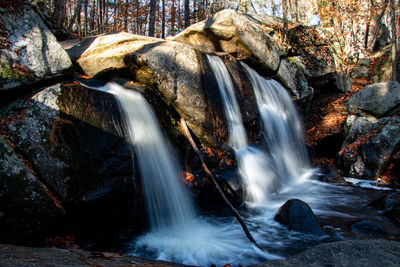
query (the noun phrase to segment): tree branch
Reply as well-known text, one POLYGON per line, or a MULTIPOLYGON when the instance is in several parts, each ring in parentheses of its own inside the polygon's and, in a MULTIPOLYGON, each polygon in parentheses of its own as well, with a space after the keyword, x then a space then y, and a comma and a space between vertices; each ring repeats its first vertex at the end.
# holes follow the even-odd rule
POLYGON ((211 179, 220 195, 223 199, 227 205, 230 211, 240 224, 246 235, 249 240, 253 243, 254 243, 259 249, 260 247, 254 239, 250 233, 244 221, 239 214, 226 197, 224 193, 219 185, 216 181, 215 177, 214 176, 208 168, 204 160, 204 155, 200 152, 195 143, 192 137, 189 129, 184 118, 181 118, 180 122, 185 136, 187 138, 193 149, 201 161, 201 163, 202 167, 205 172, 211 179))

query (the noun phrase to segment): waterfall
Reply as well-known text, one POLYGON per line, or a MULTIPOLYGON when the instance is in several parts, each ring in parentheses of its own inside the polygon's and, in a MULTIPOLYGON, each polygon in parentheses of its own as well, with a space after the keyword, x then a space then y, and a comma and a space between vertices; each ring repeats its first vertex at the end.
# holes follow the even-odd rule
POLYGON ((304 141, 302 125, 295 106, 288 93, 282 85, 273 79, 265 79, 247 65, 242 63, 250 80, 254 90, 259 111, 264 125, 269 152, 276 175, 279 179, 279 186, 281 187, 289 185, 297 181, 301 181, 308 178, 312 175, 314 170, 310 168, 309 160, 304 141))
POLYGON ((238 171, 243 181, 246 195, 246 201, 251 205, 262 205, 267 201, 275 176, 267 154, 256 148, 248 145, 248 141, 245 129, 242 120, 241 115, 229 73, 220 57, 207 55, 208 59, 216 77, 222 100, 225 112, 225 116, 228 124, 229 136, 229 145, 234 149, 238 167, 238 171))
POLYGON ((128 134, 134 148, 145 194, 145 200, 152 229, 157 229, 174 226, 175 227, 187 227, 195 218, 195 214, 192 202, 187 193, 178 179, 179 167, 175 156, 172 149, 163 135, 151 107, 140 93, 126 89, 115 83, 108 83, 102 90, 115 95, 124 118, 128 134))
POLYGON ((147 208, 151 226, 151 231, 136 238, 129 245, 131 253, 136 256, 152 257, 161 260, 170 260, 192 265, 207 266, 211 264, 223 265, 228 262, 235 263, 256 263, 266 258, 277 259, 281 257, 264 252, 249 243, 241 229, 236 223, 216 221, 212 219, 201 218, 196 215, 192 200, 184 189, 178 178, 179 167, 176 158, 162 133, 157 120, 150 106, 141 94, 124 88, 114 83, 109 83, 101 88, 91 88, 104 91, 114 95, 119 105, 122 116, 126 125, 128 138, 132 145, 130 149, 135 154, 142 180, 147 208))

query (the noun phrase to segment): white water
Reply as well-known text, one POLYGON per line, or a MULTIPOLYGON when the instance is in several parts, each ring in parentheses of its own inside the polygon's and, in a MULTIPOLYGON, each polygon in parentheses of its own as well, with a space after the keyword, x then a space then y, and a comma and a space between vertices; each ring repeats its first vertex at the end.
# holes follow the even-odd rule
POLYGON ((282 85, 273 79, 265 79, 247 65, 242 63, 253 86, 259 111, 263 122, 266 134, 266 140, 274 171, 278 181, 277 186, 280 188, 291 185, 294 183, 306 180, 312 175, 314 171, 310 166, 309 159, 304 142, 303 129, 295 106, 288 93, 282 85))
POLYGON ((194 208, 191 200, 178 179, 179 167, 171 148, 162 133, 157 120, 149 105, 142 95, 134 91, 128 90, 114 83, 109 83, 104 87, 104 91, 114 94, 120 106, 126 126, 128 135, 133 145, 141 176, 145 194, 145 200, 152 230, 163 229, 167 227, 188 227, 195 218, 194 208))
POLYGON ((247 136, 243 124, 239 108, 229 73, 226 68, 223 61, 218 56, 208 56, 208 59, 217 79, 218 85, 224 106, 225 116, 228 123, 229 137, 229 145, 234 149, 237 162, 239 175, 241 176, 246 195, 246 200, 249 205, 261 205, 267 202, 271 190, 272 184, 275 179, 275 174, 272 170, 272 166, 268 155, 264 152, 254 147, 249 146, 247 136))
POLYGON ((210 222, 205 219, 196 216, 191 199, 183 187, 178 178, 179 167, 173 153, 161 131, 156 118, 149 104, 139 93, 126 89, 114 83, 109 83, 99 89, 115 95, 120 107, 133 148, 138 163, 146 198, 146 203, 151 225, 151 231, 135 239, 131 245, 131 253, 135 255, 148 256, 161 260, 175 261, 187 264, 204 265, 234 263, 256 263, 262 260, 280 258, 261 251, 249 242, 237 223, 216 221, 210 222))

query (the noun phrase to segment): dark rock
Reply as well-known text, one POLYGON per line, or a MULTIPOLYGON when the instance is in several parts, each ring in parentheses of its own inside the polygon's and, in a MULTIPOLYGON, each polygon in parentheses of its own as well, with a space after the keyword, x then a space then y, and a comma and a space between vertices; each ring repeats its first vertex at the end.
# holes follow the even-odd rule
POLYGON ((300 48, 308 47, 313 46, 326 46, 327 44, 326 40, 325 40, 320 36, 315 27, 309 26, 299 25, 297 26, 292 28, 288 30, 287 37, 288 37, 288 41, 292 46, 300 48))
MULTIPOLYGON (((39 179, 44 183, 65 209, 69 224, 80 231, 99 228, 105 231, 111 232, 122 225, 126 226, 132 223, 141 223, 134 217, 142 212, 141 206, 137 204, 135 184, 135 169, 122 132, 123 125, 120 119, 119 110, 113 97, 102 92, 73 85, 57 85, 43 89, 43 90, 31 98, 21 102, 12 108, 8 112, 2 119, 3 123, 2 128, 4 134, 24 161, 28 162, 39 179)), ((32 205, 40 205, 33 200, 32 205)), ((12 201, 6 204, 13 206, 12 201)))
POLYGON ((0 8, 0 30, 3 37, 0 47, 0 93, 1 97, 0 104, 8 103, 13 95, 17 95, 23 91, 21 86, 60 76, 68 72, 72 67, 71 62, 67 54, 62 48, 53 35, 37 14, 28 6, 24 5, 16 9, 0 8))
POLYGON ((57 207, 44 188, 24 162, 19 159, 9 146, 7 142, 0 136, 0 233, 0 243, 31 244, 42 241, 47 237, 57 231, 62 231, 63 226, 62 222, 63 218, 62 210, 57 207))
POLYGON ((400 104, 400 83, 392 81, 388 82, 374 84, 367 86, 362 90, 354 94, 349 100, 347 104, 348 108, 353 111, 361 110, 378 117, 383 117, 387 113, 396 107, 400 104))
POLYGON ((304 202, 300 200, 296 199, 289 200, 279 209, 274 218, 277 221, 287 226, 289 230, 291 230, 318 236, 323 236, 327 234, 324 231, 320 226, 314 214, 309 206, 304 202))
POLYGON ((286 260, 272 261, 251 266, 288 266, 336 266, 340 267, 351 266, 397 266, 400 261, 400 242, 381 239, 366 239, 364 240, 352 240, 335 242, 319 245, 311 249, 305 251, 286 260))
POLYGON ((385 216, 391 219, 398 224, 400 224, 400 194, 399 192, 395 192, 393 193, 377 200, 370 204, 373 206, 383 213, 385 216))
POLYGON ((145 266, 187 266, 165 261, 159 261, 141 258, 133 256, 121 255, 117 253, 103 252, 90 252, 79 249, 75 250, 71 250, 54 248, 34 248, 6 245, 0 245, 0 266, 6 267, 23 266, 58 266, 62 267, 73 266, 78 267, 97 266, 120 267, 126 267, 134 265, 145 266))
POLYGON ((373 118, 359 118, 355 121, 350 129, 348 134, 339 153, 338 161, 345 175, 348 175, 354 177, 372 179, 384 172, 396 148, 400 141, 400 120, 396 118, 392 118, 383 118, 378 121, 373 118))
POLYGON ((377 224, 377 223, 366 220, 362 220, 357 222, 356 222, 351 225, 351 231, 365 235, 378 237, 376 236, 384 236, 388 234, 387 230, 382 227, 383 226, 377 224))

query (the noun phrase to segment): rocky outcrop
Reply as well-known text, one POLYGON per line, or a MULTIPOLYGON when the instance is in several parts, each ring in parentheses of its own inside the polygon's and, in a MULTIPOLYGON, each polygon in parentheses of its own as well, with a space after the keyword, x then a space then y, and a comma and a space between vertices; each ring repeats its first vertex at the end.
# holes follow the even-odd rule
MULTIPOLYGON (((388 45, 373 55, 374 63, 373 69, 371 75, 371 79, 376 83, 387 82, 393 80, 393 64, 392 49, 392 45, 388 45)), ((400 82, 400 53, 397 53, 397 57, 396 62, 397 62, 396 71, 397 82, 400 82)), ((398 46, 397 51, 400 51, 400 46, 398 46)))
POLYGON ((0 31, 2 34, 2 39, 0 43, 0 93, 1 97, 0 104, 9 102, 13 95, 22 91, 21 86, 41 81, 61 75, 67 72, 72 67, 70 59, 67 54, 62 48, 53 35, 35 12, 29 7, 24 5, 13 11, 7 8, 0 8, 0 31))
POLYGON ((176 36, 172 40, 184 43, 189 44, 197 49, 206 53, 222 52, 229 53, 239 58, 244 58, 251 57, 262 64, 271 72, 277 72, 279 65, 281 56, 283 51, 279 44, 278 39, 274 37, 274 30, 266 26, 259 20, 247 15, 230 10, 223 10, 207 20, 200 22, 191 26, 181 33, 176 36))
POLYGON ((336 73, 336 63, 333 54, 324 39, 319 34, 314 27, 310 27, 299 25, 289 30, 287 34, 288 36, 288 43, 301 55, 295 58, 297 63, 303 71, 308 79, 314 79, 329 75, 336 73))
POLYGON ((15 154, 4 138, 0 136, 0 229, 0 241, 6 243, 19 243, 23 242, 27 244, 41 240, 46 236, 50 234, 58 228, 62 228, 61 222, 63 218, 62 210, 57 207, 45 190, 45 189, 32 173, 25 163, 15 154))
POLYGON ((339 155, 339 164, 342 168, 344 175, 361 178, 367 178, 371 179, 375 178, 384 172, 391 157, 398 150, 397 146, 400 142, 400 120, 396 118, 391 118, 389 117, 378 120, 373 118, 364 118, 362 117, 355 120, 348 133, 339 155))
MULTIPOLYGON (((12 149, 5 155, 11 160, 1 161, 5 172, 10 169, 11 178, 0 176, 0 183, 9 188, 17 181, 21 192, 12 197, 6 192, 9 199, 0 204, 6 206, 6 214, 17 204, 22 203, 13 223, 21 224, 26 221, 23 210, 42 205, 43 209, 32 210, 30 219, 41 222, 40 212, 45 212, 49 205, 44 203, 50 198, 66 215, 71 225, 84 232, 84 227, 95 228, 112 232, 114 227, 131 223, 135 214, 140 218, 135 207, 135 193, 134 166, 124 138, 122 134, 118 108, 113 97, 104 93, 74 85, 63 85, 57 84, 43 90, 29 99, 20 102, 13 107, 1 119, 1 133, 7 140, 12 149), (40 191, 40 186, 34 183, 35 179, 47 189, 46 194, 40 191), (24 164, 13 164, 16 160, 11 151, 17 155, 24 164), (16 197, 31 191, 33 191, 19 201, 16 197), (29 166, 28 170, 22 166, 29 166), (35 196, 39 199, 30 199, 35 196)), ((10 220, 2 229, 14 229, 10 220)), ((39 224, 40 229, 45 229, 46 224, 39 224)), ((29 229, 30 225, 26 223, 25 228, 29 229)), ((15 239, 8 242, 19 242, 15 239)), ((42 218, 50 220, 50 216, 42 218)), ((3 206, 0 210, 4 212, 3 206)))
POLYGON ((289 230, 310 234, 318 236, 323 236, 327 234, 324 231, 320 226, 314 214, 309 206, 304 202, 300 200, 296 199, 290 199, 279 209, 274 218, 277 221, 287 226, 289 230))
POLYGON ((361 110, 378 117, 382 117, 386 115, 391 115, 396 112, 396 108, 400 105, 400 83, 391 81, 392 82, 388 82, 373 84, 365 87, 363 90, 356 93, 352 96, 347 104, 349 110, 354 111, 361 110))

